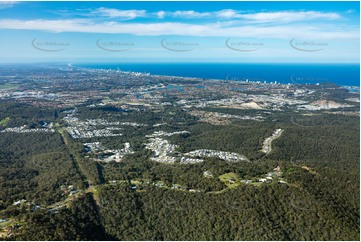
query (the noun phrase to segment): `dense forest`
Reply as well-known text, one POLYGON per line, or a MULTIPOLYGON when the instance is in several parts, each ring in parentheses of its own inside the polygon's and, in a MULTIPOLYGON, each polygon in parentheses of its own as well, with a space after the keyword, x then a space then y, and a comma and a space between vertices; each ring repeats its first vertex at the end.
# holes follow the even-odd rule
MULTIPOLYGON (((0 102, 0 121, 4 120, 0 129, 25 125, 29 128, 41 127, 43 121, 56 123, 55 132, 11 133, 0 133, 0 219, 7 221, 0 224, 0 232, 11 236, 1 238, 5 240, 360 240, 359 165, 359 118, 350 116, 322 114, 304 116, 290 112, 276 112, 262 121, 233 120, 230 125, 219 126, 199 121, 185 110, 172 107, 164 107, 161 113, 150 110, 131 111, 112 106, 98 107, 78 106, 77 117, 82 120, 104 118, 110 121, 133 122, 147 125, 136 127, 128 126, 122 129, 123 136, 74 139, 66 131, 67 124, 63 119, 65 115, 62 109, 33 107, 29 105, 0 102), (151 160, 152 152, 144 148, 147 141, 146 136, 158 130, 157 123, 165 123, 161 130, 168 132, 185 130, 190 132, 167 137, 170 143, 177 144, 175 156, 197 149, 212 149, 238 153, 246 156, 251 162, 230 163, 216 158, 206 158, 203 163, 182 165, 157 163, 151 160), (120 149, 125 141, 130 143, 134 153, 125 155, 122 162, 100 162, 90 158, 84 147, 84 142, 100 142, 108 149, 120 149), (282 177, 287 183, 272 182, 253 185, 244 183, 234 188, 219 178, 225 174, 234 174, 241 179, 256 181, 278 166, 282 171, 282 177), (261 152, 262 141, 278 128, 284 129, 283 135, 272 143, 273 151, 267 155, 261 152), (204 177, 204 171, 209 171, 213 177, 204 177), (173 184, 178 184, 182 189, 172 189, 173 184)), ((225 114, 248 115, 254 111, 247 110, 224 110, 225 114)), ((203 110, 220 111, 215 108, 203 110)))

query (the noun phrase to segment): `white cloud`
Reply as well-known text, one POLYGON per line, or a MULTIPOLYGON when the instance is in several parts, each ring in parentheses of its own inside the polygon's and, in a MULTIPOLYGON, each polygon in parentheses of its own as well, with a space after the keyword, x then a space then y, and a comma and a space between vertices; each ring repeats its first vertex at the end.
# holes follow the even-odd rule
POLYGON ((220 23, 204 24, 194 24, 167 22, 157 23, 121 23, 113 21, 108 22, 96 23, 89 20, 80 19, 64 20, 22 20, 4 19, 0 21, 0 29, 38 30, 42 31, 63 32, 100 33, 127 34, 143 36, 153 36, 172 35, 187 36, 210 37, 246 37, 286 39, 299 38, 316 40, 323 39, 344 39, 346 38, 359 39, 359 28, 348 28, 340 29, 329 27, 329 28, 313 25, 292 25, 268 26, 240 25, 231 26, 220 23))
POLYGON ((159 11, 154 14, 159 18, 162 19, 166 16, 166 12, 164 11, 159 11))
POLYGON ((151 12, 149 13, 145 10, 122 10, 111 8, 106 8, 102 7, 95 10, 91 11, 90 15, 93 17, 97 17, 97 16, 113 18, 134 19, 140 17, 157 17, 159 20, 169 16, 174 18, 197 19, 207 18, 217 20, 243 20, 258 23, 273 23, 275 24, 296 22, 312 20, 316 19, 321 20, 337 20, 342 18, 342 16, 335 12, 306 11, 280 11, 268 12, 246 13, 243 11, 239 11, 232 9, 226 9, 210 12, 199 12, 192 10, 165 11, 161 10, 156 12, 151 12))
POLYGON ((176 11, 172 13, 172 16, 176 17, 193 18, 201 18, 211 16, 211 13, 207 12, 198 12, 191 10, 187 10, 189 11, 176 11))
POLYGON ((335 20, 343 18, 337 13, 333 12, 306 11, 283 11, 269 12, 249 13, 245 13, 231 9, 223 9, 223 10, 212 12, 197 12, 192 10, 184 11, 179 11, 169 12, 159 11, 158 13, 162 14, 162 18, 166 14, 173 17, 182 18, 204 18, 225 19, 241 19, 250 21, 254 22, 265 23, 283 23, 304 21, 316 19, 325 20, 335 20))
POLYGON ((10 8, 14 6, 14 5, 18 3, 17 1, 0 1, 0 9, 10 8))
POLYGON ((225 10, 221 10, 214 13, 215 16, 221 18, 238 18, 242 16, 236 11, 231 9, 223 9, 225 10))
POLYGON ((311 11, 282 11, 280 12, 269 12, 249 14, 243 14, 239 16, 240 18, 257 22, 271 22, 278 23, 293 22, 310 20, 315 19, 334 20, 339 19, 342 17, 338 14, 333 12, 329 12, 323 13, 325 12, 311 11))
POLYGON ((103 17, 117 18, 130 19, 134 19, 138 17, 142 17, 146 16, 146 11, 144 10, 123 10, 113 9, 101 7, 92 12, 92 14, 97 15, 99 15, 103 17))

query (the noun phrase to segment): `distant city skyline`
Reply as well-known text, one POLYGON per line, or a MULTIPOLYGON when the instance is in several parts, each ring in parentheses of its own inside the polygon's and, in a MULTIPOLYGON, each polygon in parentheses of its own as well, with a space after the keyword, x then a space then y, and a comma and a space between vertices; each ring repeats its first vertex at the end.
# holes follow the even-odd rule
POLYGON ((359 63, 360 55, 359 2, 205 2, 18 2, 0 2, 0 47, 1 63, 46 62, 196 62, 268 63, 359 63))

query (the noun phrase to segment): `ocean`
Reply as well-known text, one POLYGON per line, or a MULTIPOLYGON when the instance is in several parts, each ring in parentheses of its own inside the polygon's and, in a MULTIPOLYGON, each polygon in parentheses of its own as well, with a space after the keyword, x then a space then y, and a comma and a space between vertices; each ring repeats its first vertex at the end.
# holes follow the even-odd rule
POLYGON ((72 64, 77 67, 100 69, 108 69, 137 72, 149 73, 153 75, 163 75, 187 77, 193 77, 209 79, 218 79, 240 81, 247 81, 275 82, 285 84, 313 84, 329 82, 344 86, 360 86, 360 64, 261 64, 227 63, 133 63, 129 64, 119 63, 113 63, 105 64, 72 64))

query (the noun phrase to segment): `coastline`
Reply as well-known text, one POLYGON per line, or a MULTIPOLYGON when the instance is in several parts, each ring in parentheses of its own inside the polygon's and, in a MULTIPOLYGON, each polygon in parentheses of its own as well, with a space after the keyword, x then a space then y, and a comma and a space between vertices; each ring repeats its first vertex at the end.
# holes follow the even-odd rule
MULTIPOLYGON (((82 69, 102 71, 112 71, 137 75, 160 77, 178 78, 182 79, 193 80, 222 81, 234 81, 248 83, 268 84, 273 85, 320 85, 324 83, 332 83, 339 86, 344 88, 354 93, 360 92, 360 86, 360 82, 358 82, 359 85, 351 85, 347 83, 343 84, 337 83, 330 81, 324 78, 317 78, 311 79, 308 81, 314 81, 313 83, 305 82, 304 83, 293 80, 292 76, 291 74, 289 82, 275 81, 269 81, 265 79, 257 78, 241 78, 233 77, 229 75, 224 78, 212 78, 206 77, 188 76, 174 75, 160 74, 156 74, 151 72, 139 71, 125 70, 120 68, 121 64, 114 63, 109 65, 113 67, 107 68, 103 68, 103 66, 107 66, 109 64, 94 64, 90 65, 86 64, 75 64, 69 63, 68 66, 73 68, 82 69)), ((152 63, 151 65, 157 65, 152 63)), ((138 64, 141 65, 146 65, 144 64, 138 64)), ((133 65, 138 65, 137 63, 133 65)), ((175 64, 179 65, 180 63, 175 64)))

